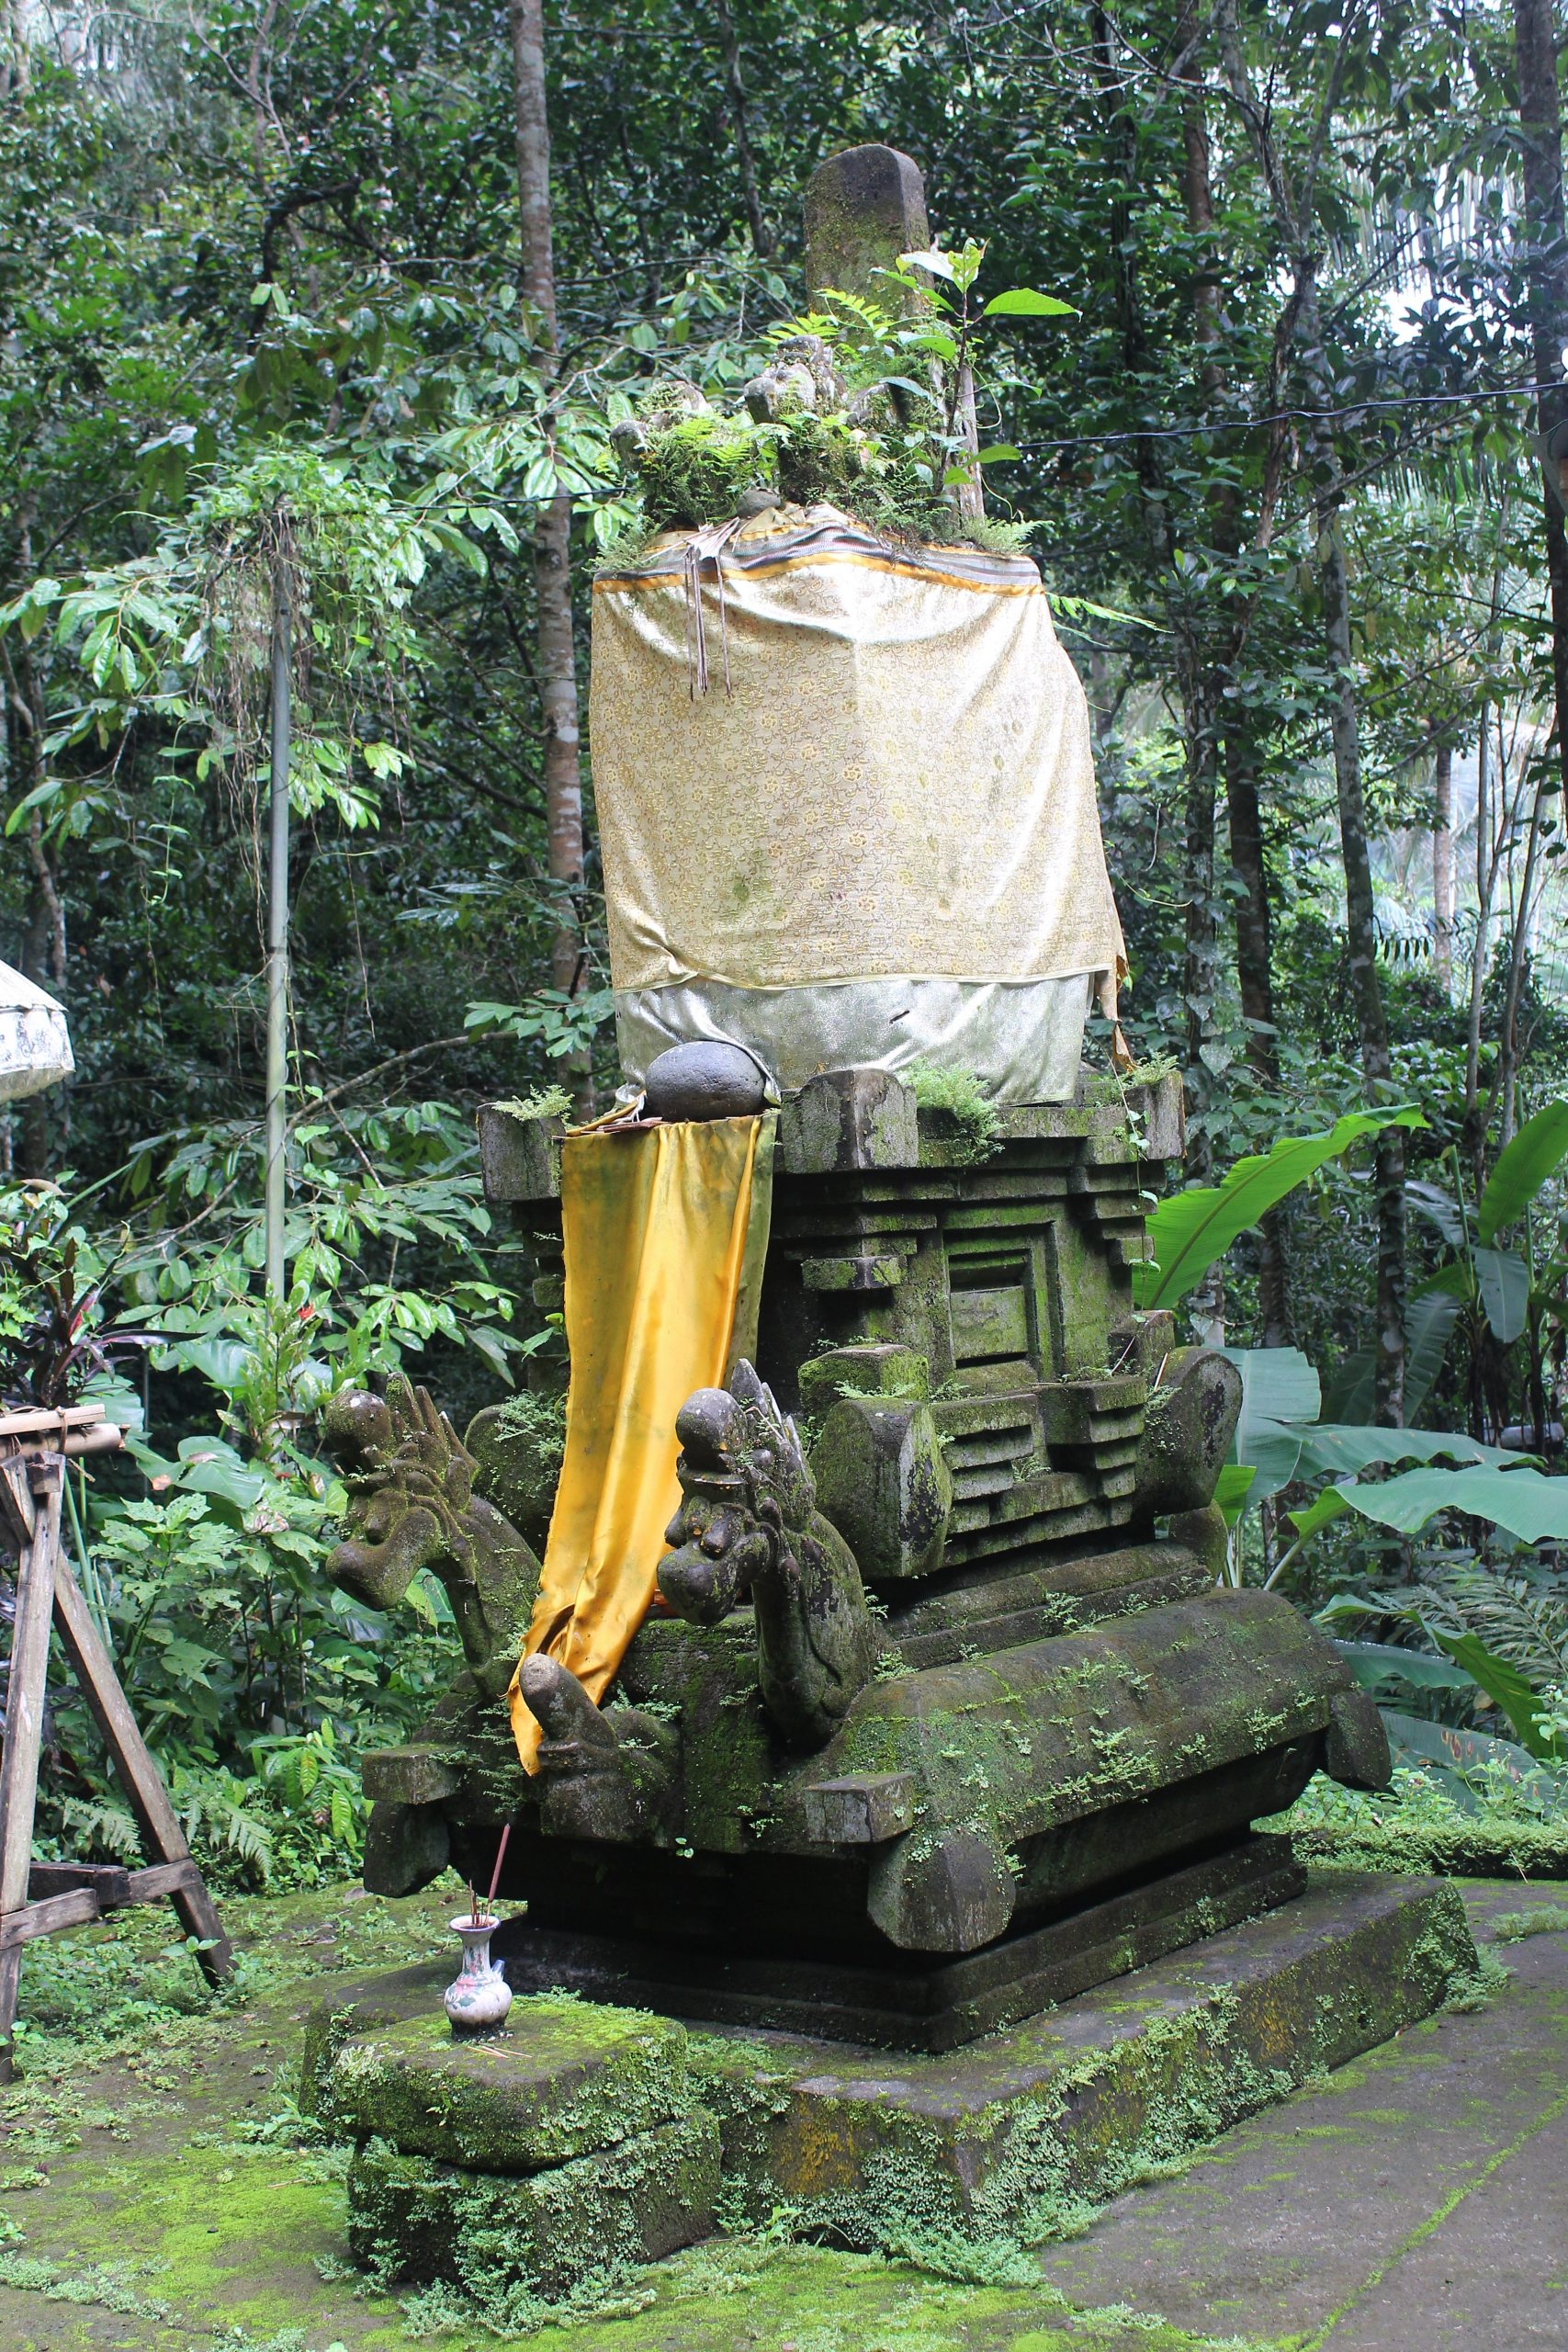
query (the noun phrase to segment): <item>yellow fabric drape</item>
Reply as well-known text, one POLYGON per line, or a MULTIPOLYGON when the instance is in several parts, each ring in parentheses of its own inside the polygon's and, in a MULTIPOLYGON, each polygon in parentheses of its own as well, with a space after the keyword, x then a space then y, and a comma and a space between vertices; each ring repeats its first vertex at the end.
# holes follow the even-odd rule
MULTIPOLYGON (((522 1655, 546 1650, 576 1675, 595 1702, 602 1698, 654 1598, 666 1527, 678 1506, 676 1414, 695 1388, 721 1385, 735 1357, 754 1350, 757 1299, 771 1200, 774 1114, 753 1117, 568 1136, 561 1151, 566 1326, 570 1364, 565 1450, 539 1589, 522 1655)), ((535 1771, 541 1731, 513 1677, 507 1699, 523 1765, 535 1771)))

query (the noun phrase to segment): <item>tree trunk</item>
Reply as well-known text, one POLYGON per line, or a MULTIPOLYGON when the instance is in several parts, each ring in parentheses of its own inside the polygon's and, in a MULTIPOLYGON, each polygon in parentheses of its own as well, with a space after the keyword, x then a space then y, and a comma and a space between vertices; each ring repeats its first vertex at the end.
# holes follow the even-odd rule
MULTIPOLYGON (((1368 1092, 1375 1100, 1393 1074, 1388 1033, 1376 956, 1375 919, 1352 656, 1348 577, 1340 511, 1342 471, 1330 418, 1337 402, 1323 331, 1315 276, 1315 254, 1321 241, 1315 213, 1315 173, 1328 147, 1349 44, 1343 35, 1331 51, 1317 127, 1298 187, 1251 78, 1243 47, 1235 0, 1218 0, 1214 20, 1226 75, 1240 108, 1280 229, 1289 243, 1298 298, 1291 324, 1301 349, 1314 411, 1310 444, 1326 653, 1334 680, 1331 736, 1346 888, 1349 974, 1368 1092)), ((1398 1427, 1404 1417, 1405 1282, 1404 1151, 1403 1131, 1389 1127, 1379 1136, 1376 1159, 1378 1238, 1375 1353, 1375 1419, 1398 1427)))
MULTIPOLYGON (((534 535, 533 554, 539 649, 539 687, 544 723, 544 770, 549 877, 562 893, 563 906, 552 946, 553 985, 570 994, 580 992, 585 978, 581 899, 584 862, 579 708, 570 575, 570 496, 563 488, 539 507, 534 535)), ((514 82, 515 146, 522 237, 521 292, 535 311, 547 383, 558 366, 558 331, 553 265, 550 162, 542 0, 509 0, 514 82)), ((580 1112, 592 1113, 592 1102, 591 1056, 571 1057, 580 1112)))
POLYGON ((1544 771, 1539 774, 1531 808, 1524 874, 1517 894, 1510 945, 1504 1012, 1498 1042, 1497 1088, 1501 1095, 1498 1143, 1501 1150, 1512 1140, 1517 1126, 1517 1079, 1521 1050, 1518 1018, 1525 969, 1529 961, 1533 931, 1532 916, 1538 889, 1543 825, 1549 799, 1555 797, 1554 780, 1544 771))
MULTIPOLYGON (((1392 1056, 1376 955, 1375 913, 1352 662, 1348 578, 1337 494, 1338 465, 1329 429, 1321 426, 1314 435, 1319 556, 1326 648, 1335 683, 1331 731, 1346 894, 1349 978, 1369 1092, 1374 1095, 1392 1078, 1392 1056)), ((1379 1136, 1376 1155, 1378 1241, 1375 1350, 1375 1419, 1397 1427, 1403 1422, 1405 1297, 1404 1145, 1402 1129, 1388 1128, 1379 1136)), ((1322 345, 1314 288, 1303 312, 1310 334, 1309 368, 1316 406, 1328 406, 1329 371, 1322 345)))
POLYGON ((24 15, 24 0, 0 0, 0 101, 13 96, 25 96, 30 86, 30 53, 24 15))
MULTIPOLYGON (((1562 353, 1568 335, 1568 236, 1565 232, 1562 133, 1553 0, 1512 0, 1521 130, 1524 252, 1539 428, 1545 436, 1568 422, 1568 387, 1564 381, 1562 353)), ((1544 501, 1544 525, 1552 627, 1552 662, 1558 753, 1563 781, 1568 786, 1568 543, 1561 498, 1548 489, 1544 501)))
MULTIPOLYGON (((66 922, 55 855, 45 837, 41 809, 35 806, 28 813, 27 837, 30 880, 21 966, 26 976, 40 985, 62 993, 68 972, 66 922)), ((42 746, 47 730, 44 692, 27 641, 17 639, 13 669, 8 645, 1 692, 10 693, 13 718, 22 721, 26 738, 26 757, 16 763, 20 772, 6 780, 17 787, 17 797, 39 786, 43 772, 42 746)), ((22 1109, 20 1139, 15 1154, 17 1171, 31 1179, 45 1176, 51 1162, 51 1109, 62 1120, 62 1141, 69 1132, 69 1087, 49 1090, 27 1098, 22 1109)), ((19 503, 16 576, 25 585, 34 577, 33 529, 35 499, 29 490, 19 503)))
MULTIPOLYGON (((1212 1039, 1220 982, 1215 858, 1221 718, 1235 635, 1232 628, 1223 648, 1213 642, 1221 616, 1191 614, 1184 695, 1188 707, 1186 828, 1186 944, 1187 1056, 1190 1065, 1203 1067, 1203 1048, 1212 1039)), ((1214 245, 1210 145, 1202 75, 1198 55, 1200 30, 1193 0, 1182 0, 1177 24, 1177 74, 1182 82, 1183 194, 1195 254, 1192 291, 1192 332, 1199 356, 1198 379, 1202 408, 1212 410, 1223 392, 1223 376, 1215 355, 1221 328, 1219 257, 1214 245)), ((1234 554, 1239 543, 1239 507, 1234 485, 1224 481, 1211 490, 1207 500, 1210 535, 1215 546, 1234 554)), ((1200 1129, 1188 1164, 1200 1182, 1212 1174, 1213 1141, 1200 1129)))
MULTIPOLYGON (((1184 800, 1184 845, 1185 952, 1183 987, 1186 1015, 1186 1060, 1197 1081, 1193 1090, 1201 1105, 1207 1101, 1214 1077, 1203 1055, 1213 1039, 1218 984, 1218 957, 1215 918, 1216 731, 1210 675, 1193 663, 1188 667, 1186 692, 1186 791, 1184 800)), ((1195 1182, 1208 1182, 1213 1172, 1213 1142, 1206 1125, 1199 1123, 1191 1133, 1185 1162, 1188 1175, 1195 1182)))
MULTIPOLYGON (((1155 564, 1165 576, 1165 599, 1184 722, 1186 758, 1182 888, 1185 910, 1185 1083, 1192 1118, 1185 1163, 1189 1177, 1205 1182, 1212 1172, 1212 1144, 1204 1116, 1213 1080, 1201 1052, 1212 1037, 1216 989, 1213 856, 1216 788, 1215 692, 1204 672, 1190 599, 1177 570, 1167 489, 1156 442, 1144 438, 1133 441, 1130 458, 1139 481, 1145 532, 1155 564)), ((1129 381, 1140 377, 1147 365, 1148 339, 1142 313, 1132 199, 1138 182, 1137 129, 1118 62, 1116 33, 1107 9, 1096 4, 1090 17, 1095 76, 1100 93, 1107 143, 1113 164, 1106 192, 1107 228, 1122 361, 1129 381)), ((1194 1300, 1192 1313, 1208 1327, 1218 1328, 1223 1300, 1220 1271, 1215 1269, 1194 1300)))
MULTIPOLYGON (((1271 926, 1257 769, 1252 743, 1239 729, 1226 735, 1225 775, 1231 861, 1247 892, 1235 906, 1237 978, 1242 1013, 1247 1029, 1247 1059, 1264 1088, 1276 1096, 1280 1087, 1271 976, 1271 926)), ((1292 1343, 1284 1210, 1277 1207, 1261 1219, 1258 1244, 1259 1305, 1264 1346, 1276 1347, 1292 1343)))
POLYGON ((1433 853, 1434 964, 1445 991, 1451 989, 1454 911, 1454 849, 1452 829, 1452 744, 1446 741, 1438 742, 1435 753, 1433 853))
POLYGON ((1480 1106, 1480 1048, 1485 980, 1490 950, 1491 908, 1497 862, 1493 851, 1489 781, 1489 744, 1490 706, 1482 705, 1477 743, 1477 788, 1475 831, 1476 927, 1472 950, 1469 980, 1463 1131, 1466 1154, 1478 1193, 1483 1182, 1483 1121, 1480 1106))
POLYGON ((773 240, 762 215, 755 162, 750 138, 747 98, 738 35, 727 0, 715 0, 725 61, 727 89, 752 247, 761 259, 772 254, 773 240))

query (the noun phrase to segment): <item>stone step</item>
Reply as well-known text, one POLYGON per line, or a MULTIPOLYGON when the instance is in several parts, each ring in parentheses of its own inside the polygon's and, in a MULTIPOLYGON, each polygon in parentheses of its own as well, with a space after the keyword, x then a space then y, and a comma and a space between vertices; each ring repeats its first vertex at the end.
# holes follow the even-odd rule
MULTIPOLYGON (((1442 1882, 1335 1870, 1314 1872, 1303 1896, 1227 1927, 1217 1884, 1205 1939, 945 2055, 852 2046, 787 2031, 691 2031, 685 2108, 678 2118, 623 2135, 613 2146, 532 2171, 494 2169, 495 2137, 464 2143, 468 2161, 455 2165, 376 2134, 360 2144, 348 2180, 351 2245, 383 2277, 465 2279, 502 2272, 534 2294, 562 2295, 609 2260, 649 2260, 712 2230, 722 2171, 728 2221, 764 2223, 785 2203, 800 2233, 819 2229, 852 2248, 907 2251, 909 2241, 1050 2240, 1080 2227, 1083 2211, 1216 2139, 1229 2126, 1478 1989, 1480 1965, 1457 1892, 1442 1882)), ((320 2112, 322 2078, 333 2074, 329 2020, 384 2033, 391 2011, 422 2016, 438 1997, 441 1971, 426 1968, 340 1988, 312 2026, 303 2103, 320 2112)), ((580 2003, 584 2020, 647 2023, 580 2003)), ((977 1980, 1000 1953, 961 1964, 977 1980)), ((1135 1934, 1134 1897, 1117 1932, 1135 1934)))
POLYGON ((355 2257, 384 2279, 442 2280, 471 2290, 482 2285, 490 2300, 510 2285, 547 2299, 562 2299, 615 2268, 658 2260, 712 2233, 720 2177, 720 2139, 712 2113, 694 2105, 680 2118, 620 2140, 614 2147, 527 2175, 499 2175, 404 2153, 386 2139, 372 2139, 357 2149, 347 2176, 348 2241, 355 2257))
POLYGON ((898 2245, 902 2235, 1051 2238, 1080 2228, 1082 2213, 1320 2074, 1374 2048, 1456 1996, 1472 1998, 1480 1967, 1458 1892, 1443 1882, 1335 1871, 1316 1873, 1305 1896, 950 2055, 852 2053, 816 2041, 700 2039, 695 2070, 721 2121, 728 2204, 760 2223, 786 2200, 805 2232, 818 2219, 838 2243, 867 2250, 898 2245))
POLYGON ((332 2061, 325 2091, 335 2128, 357 2138, 386 2137, 407 2153, 508 2174, 541 2170, 608 2147, 681 2114, 691 2101, 685 2030, 675 2021, 545 1996, 516 2001, 502 2030, 478 2035, 455 2036, 433 1986, 413 2014, 377 2024, 342 2042, 332 2061))

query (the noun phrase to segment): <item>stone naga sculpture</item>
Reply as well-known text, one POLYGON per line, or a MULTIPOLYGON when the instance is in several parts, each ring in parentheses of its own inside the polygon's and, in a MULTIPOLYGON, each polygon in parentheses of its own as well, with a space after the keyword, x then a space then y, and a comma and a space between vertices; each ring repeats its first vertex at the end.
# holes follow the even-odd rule
POLYGON ((728 1389, 700 1389, 683 1406, 675 1424, 683 1448, 677 1468, 684 1499, 666 1534, 674 1548, 658 1568, 659 1589, 674 1613, 696 1624, 715 1624, 749 1597, 756 1614, 759 1686, 768 1715, 784 1746, 800 1751, 819 1748, 830 1737, 872 1673, 877 1649, 856 1559, 844 1539, 816 1506, 816 1490, 795 1428, 750 1363, 738 1363, 728 1389))
POLYGON ((327 1443, 350 1486, 349 1533, 326 1564, 333 1582, 378 1611, 397 1604, 420 1569, 430 1568, 447 1591, 473 1682, 486 1697, 505 1690, 539 1583, 540 1563, 508 1519, 474 1488, 478 1464, 426 1393, 399 1375, 384 1398, 366 1390, 341 1390, 324 1416, 327 1443))
MULTIPOLYGON (((738 1365, 729 1389, 696 1391, 677 1416, 682 1503, 666 1535, 675 1548, 659 1566, 660 1590, 671 1611, 693 1623, 714 1625, 749 1598, 756 1613, 759 1689, 767 1718, 785 1748, 811 1752, 829 1740, 871 1674, 876 1647, 855 1558, 844 1540, 818 1510, 796 1432, 750 1364, 738 1365)), ((542 1652, 523 1660, 519 1689, 545 1734, 537 1757, 542 1822, 549 1833, 618 1842, 671 1843, 678 1833, 683 1798, 680 1742, 671 1728, 635 1705, 598 1706, 570 1669, 542 1652)))
POLYGON ((678 1831, 681 1798, 679 1740, 674 1731, 640 1709, 618 1704, 601 1711, 575 1674, 548 1655, 539 1652, 525 1659, 518 1671, 521 1692, 544 1736, 537 1755, 541 1823, 548 1834, 619 1843, 672 1844, 678 1831))

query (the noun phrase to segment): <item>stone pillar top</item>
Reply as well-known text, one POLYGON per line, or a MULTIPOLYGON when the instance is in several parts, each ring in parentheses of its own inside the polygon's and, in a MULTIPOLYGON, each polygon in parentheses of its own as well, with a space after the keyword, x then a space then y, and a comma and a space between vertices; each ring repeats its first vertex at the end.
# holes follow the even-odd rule
POLYGON ((805 198, 807 291, 812 300, 828 288, 897 307, 897 289, 874 273, 892 266, 901 253, 928 249, 931 241, 921 171, 909 157, 882 144, 864 144, 830 156, 812 174, 805 198))

